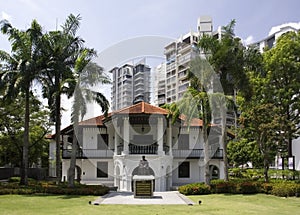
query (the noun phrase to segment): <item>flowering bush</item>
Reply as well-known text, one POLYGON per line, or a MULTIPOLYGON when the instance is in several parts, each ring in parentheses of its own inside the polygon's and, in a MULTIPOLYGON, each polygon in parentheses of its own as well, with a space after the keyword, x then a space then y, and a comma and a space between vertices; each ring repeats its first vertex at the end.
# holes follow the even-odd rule
POLYGON ((179 187, 178 191, 183 194, 186 195, 197 195, 210 194, 210 186, 207 185, 203 183, 192 183, 194 184, 189 184, 182 186, 179 187))

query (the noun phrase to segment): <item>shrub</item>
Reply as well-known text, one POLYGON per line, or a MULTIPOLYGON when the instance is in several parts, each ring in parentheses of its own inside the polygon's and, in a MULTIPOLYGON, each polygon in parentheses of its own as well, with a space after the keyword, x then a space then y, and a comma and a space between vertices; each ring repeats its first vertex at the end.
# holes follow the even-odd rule
POLYGON ((273 183, 262 183, 261 186, 260 192, 267 194, 271 194, 273 187, 273 183))
POLYGON ((250 181, 246 182, 239 183, 236 185, 236 189, 235 191, 236 193, 247 194, 254 194, 260 192, 260 183, 256 182, 253 182, 250 181))
POLYGON ((240 168, 232 168, 227 171, 229 171, 229 175, 234 178, 238 177, 236 178, 242 178, 243 176, 243 172, 244 170, 240 168))
POLYGON ((18 182, 19 184, 20 180, 20 177, 10 177, 8 180, 8 182, 18 182))
POLYGON ((185 195, 200 195, 209 194, 211 193, 210 188, 211 187, 203 183, 192 183, 194 184, 189 184, 181 186, 178 189, 179 192, 185 195))
POLYGON ((295 196, 297 192, 298 194, 300 191, 300 185, 296 183, 290 182, 284 182, 282 183, 277 183, 273 184, 273 188, 271 192, 273 195, 282 197, 295 196))
MULTIPOLYGON (((20 183, 21 179, 20 177, 10 177, 8 180, 8 182, 12 182, 11 183, 15 182, 20 183)), ((36 183, 36 180, 31 178, 28 178, 28 182, 31 183, 36 183)))
POLYGON ((211 182, 211 191, 214 193, 235 193, 235 183, 231 182, 232 181, 226 182, 223 180, 214 180, 212 181, 211 182))
POLYGON ((107 194, 109 192, 109 188, 105 186, 97 185, 78 185, 73 188, 70 188, 65 185, 56 185, 49 183, 38 184, 34 184, 27 186, 21 186, 14 182, 15 183, 9 183, 0 187, 0 195, 9 194, 36 194, 36 193, 64 195, 99 195, 99 196, 107 194))

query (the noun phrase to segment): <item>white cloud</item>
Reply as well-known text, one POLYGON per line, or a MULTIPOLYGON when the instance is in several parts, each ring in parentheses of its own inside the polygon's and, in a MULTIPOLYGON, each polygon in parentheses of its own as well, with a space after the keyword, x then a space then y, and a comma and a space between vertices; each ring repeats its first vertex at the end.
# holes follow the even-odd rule
POLYGON ((246 46, 255 42, 254 37, 251 35, 249 36, 245 39, 243 39, 243 44, 246 45, 246 46))
POLYGON ((300 29, 300 22, 297 23, 293 22, 289 22, 291 23, 286 23, 276 26, 272 27, 269 33, 269 35, 271 35, 279 31, 280 31, 281 28, 288 26, 290 26, 297 29, 300 29))
POLYGON ((12 20, 12 16, 3 11, 1 13, 1 19, 3 20, 4 19, 10 21, 12 20))

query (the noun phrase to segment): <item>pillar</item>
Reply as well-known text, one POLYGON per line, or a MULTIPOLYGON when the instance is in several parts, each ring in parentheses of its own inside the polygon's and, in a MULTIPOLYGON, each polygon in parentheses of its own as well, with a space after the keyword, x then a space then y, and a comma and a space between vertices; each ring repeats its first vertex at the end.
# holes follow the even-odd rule
POLYGON ((129 125, 130 127, 129 122, 129 117, 124 117, 123 120, 123 142, 124 146, 122 155, 123 154, 125 154, 125 155, 129 154, 129 125))
POLYGON ((168 125, 169 125, 167 129, 167 140, 169 148, 169 155, 172 156, 172 143, 173 145, 172 140, 172 123, 170 118, 169 121, 168 125))
POLYGON ((158 151, 158 155, 164 155, 163 146, 163 139, 164 131, 163 120, 160 116, 157 120, 158 120, 157 125, 157 135, 158 151))
POLYGON ((117 131, 115 130, 118 128, 115 128, 114 137, 114 146, 115 150, 114 151, 114 155, 117 155, 118 147, 119 136, 117 131))

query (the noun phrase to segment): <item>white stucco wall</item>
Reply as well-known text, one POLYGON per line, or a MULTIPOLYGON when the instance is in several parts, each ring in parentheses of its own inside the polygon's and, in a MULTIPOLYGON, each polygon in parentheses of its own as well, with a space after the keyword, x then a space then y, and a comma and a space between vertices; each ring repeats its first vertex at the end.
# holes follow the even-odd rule
POLYGON ((201 167, 199 165, 198 159, 174 159, 173 162, 173 167, 172 178, 173 186, 178 186, 190 183, 198 182, 200 181, 202 177, 200 175, 200 169, 201 167), (180 163, 184 162, 185 161, 190 162, 190 177, 188 178, 179 178, 178 175, 178 167, 180 163))
POLYGON ((52 177, 56 177, 56 156, 55 158, 56 152, 56 144, 54 140, 52 139, 51 138, 49 145, 49 176, 52 177))
MULTIPOLYGON (((112 159, 77 159, 76 161, 76 165, 80 167, 82 172, 81 173, 81 183, 86 184, 102 184, 110 186, 113 186, 114 176, 114 164, 112 159), (97 178, 97 162, 108 162, 108 178, 97 178)), ((62 176, 63 180, 67 180, 67 172, 70 166, 70 160, 68 159, 64 159, 62 163, 62 176)))
POLYGON ((300 138, 297 139, 292 142, 292 152, 295 157, 295 168, 296 170, 300 170, 300 138))

